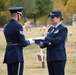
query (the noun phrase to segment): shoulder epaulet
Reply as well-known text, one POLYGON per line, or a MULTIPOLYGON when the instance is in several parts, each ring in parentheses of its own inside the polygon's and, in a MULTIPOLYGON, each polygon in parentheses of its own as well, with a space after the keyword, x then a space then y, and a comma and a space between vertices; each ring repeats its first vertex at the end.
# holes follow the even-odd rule
POLYGON ((5 28, 7 24, 5 24, 3 28, 3 32, 5 28))
POLYGON ((7 24, 5 24, 3 28, 5 28, 7 24))
POLYGON ((67 26, 65 25, 63 26, 67 28, 67 26))
POLYGON ((63 24, 62 25, 62 26, 67 28, 67 26, 63 24))

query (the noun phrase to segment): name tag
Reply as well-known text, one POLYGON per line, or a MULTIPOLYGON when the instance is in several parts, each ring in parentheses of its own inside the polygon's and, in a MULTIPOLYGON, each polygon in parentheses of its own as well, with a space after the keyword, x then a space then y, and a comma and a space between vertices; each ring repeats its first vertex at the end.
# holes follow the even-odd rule
POLYGON ((59 29, 58 29, 53 33, 58 33, 59 31, 59 29))

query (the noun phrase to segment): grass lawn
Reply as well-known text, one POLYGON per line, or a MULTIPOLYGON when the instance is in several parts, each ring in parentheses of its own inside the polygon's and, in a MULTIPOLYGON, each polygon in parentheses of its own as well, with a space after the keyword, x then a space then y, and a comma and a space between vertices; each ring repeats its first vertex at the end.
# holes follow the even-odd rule
MULTIPOLYGON (((40 51, 42 49, 38 48, 40 47, 38 46, 34 44, 35 45, 31 45, 25 48, 24 49, 24 62, 25 60, 24 65, 24 75, 48 75, 47 67, 46 63, 46 59, 45 62, 45 68, 42 68, 42 65, 40 61, 35 57, 36 53, 40 51)), ((67 56, 67 60, 65 72, 65 75, 76 75, 76 26, 69 26, 67 27, 68 29, 68 39, 66 43, 66 48, 67 56), (69 35, 70 30, 72 32, 72 36, 69 35)), ((7 68, 6 64, 3 64, 3 60, 4 56, 6 43, 5 40, 3 33, 3 32, 0 31, 0 75, 7 75, 7 68)), ((26 32, 26 30, 24 30, 24 34, 26 38, 34 37, 38 37, 41 36, 43 31, 40 31, 39 28, 32 28, 31 31, 26 32)), ((46 37, 47 31, 48 27, 44 33, 46 37)), ((46 52, 46 49, 43 50, 46 52)))

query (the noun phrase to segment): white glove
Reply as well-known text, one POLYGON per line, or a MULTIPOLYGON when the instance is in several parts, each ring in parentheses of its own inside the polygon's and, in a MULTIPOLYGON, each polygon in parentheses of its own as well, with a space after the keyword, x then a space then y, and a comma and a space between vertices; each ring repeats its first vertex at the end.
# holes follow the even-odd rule
POLYGON ((46 38, 44 37, 37 37, 32 39, 35 39, 33 40, 40 39, 44 40, 46 38))
POLYGON ((43 42, 41 42, 37 45, 42 46, 43 46, 43 42))
POLYGON ((35 43, 33 39, 32 38, 28 38, 30 39, 26 39, 31 43, 29 44, 34 44, 35 43))

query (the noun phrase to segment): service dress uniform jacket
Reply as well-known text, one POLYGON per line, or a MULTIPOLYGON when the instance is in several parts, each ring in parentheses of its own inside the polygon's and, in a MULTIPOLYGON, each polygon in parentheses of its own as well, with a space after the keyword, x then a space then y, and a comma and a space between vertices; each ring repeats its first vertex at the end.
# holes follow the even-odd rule
MULTIPOLYGON (((63 26, 61 22, 57 24, 58 25, 53 26, 48 29, 48 33, 46 37, 45 36, 45 40, 50 42, 52 44, 50 45, 44 46, 46 45, 41 46, 41 48, 45 48, 46 46, 47 50, 46 49, 47 53, 46 56, 47 54, 47 63, 49 75, 65 75, 65 71, 66 57, 65 40, 66 42, 67 34, 68 30, 67 29, 64 25, 63 26)), ((48 18, 54 19, 56 16, 56 18, 60 18, 60 21, 64 19, 62 17, 61 11, 52 11, 48 16, 48 18)))
POLYGON ((46 47, 47 48, 46 52, 47 50, 47 55, 46 53, 47 57, 47 63, 49 75, 64 75, 64 70, 66 62, 66 55, 65 42, 67 36, 67 32, 68 32, 67 28, 61 24, 60 24, 56 27, 51 27, 48 29, 48 33, 46 37, 45 36, 45 40, 51 42, 51 45, 41 47, 44 48, 46 47))
POLYGON ((23 55, 23 47, 27 46, 28 44, 29 46, 29 42, 27 40, 26 41, 24 36, 23 33, 23 29, 21 25, 19 24, 18 23, 18 22, 13 19, 11 19, 9 23, 4 26, 4 33, 7 45, 6 46, 6 50, 4 59, 4 63, 8 63, 6 64, 17 62, 24 62, 23 55))
POLYGON ((66 60, 66 55, 65 42, 67 35, 67 28, 61 24, 57 27, 51 27, 48 29, 48 33, 46 37, 45 36, 45 40, 49 41, 50 43, 51 41, 51 45, 48 45, 47 48, 47 61, 60 60, 66 60))

